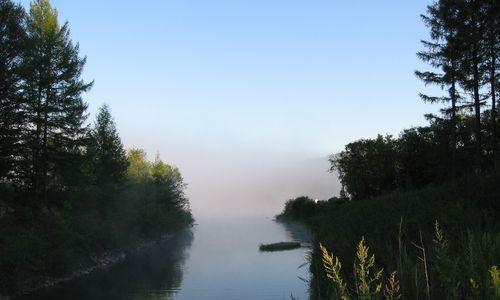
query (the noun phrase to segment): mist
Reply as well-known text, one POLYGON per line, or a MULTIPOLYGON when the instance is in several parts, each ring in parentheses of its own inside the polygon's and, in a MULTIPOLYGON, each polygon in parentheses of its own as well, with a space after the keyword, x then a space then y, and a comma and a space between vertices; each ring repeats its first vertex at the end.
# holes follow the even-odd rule
POLYGON ((196 217, 220 217, 229 215, 238 217, 249 216, 274 216, 281 211, 286 200, 300 196, 306 195, 314 199, 327 199, 339 193, 340 185, 336 174, 328 172, 329 166, 327 155, 320 157, 312 157, 305 155, 275 155, 271 152, 258 151, 225 153, 209 152, 193 149, 188 149, 181 151, 169 150, 159 151, 173 163, 179 167, 187 184, 187 193, 193 213, 196 217))

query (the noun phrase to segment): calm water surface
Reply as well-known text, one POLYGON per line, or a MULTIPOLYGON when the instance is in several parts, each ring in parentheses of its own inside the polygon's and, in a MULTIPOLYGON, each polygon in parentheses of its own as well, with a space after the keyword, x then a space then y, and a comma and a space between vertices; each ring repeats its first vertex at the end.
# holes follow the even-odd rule
POLYGON ((205 300, 254 299, 290 299, 290 293, 302 300, 308 299, 308 284, 303 281, 309 279, 308 265, 301 266, 306 262, 307 248, 281 252, 263 253, 258 250, 258 244, 292 240, 308 241, 308 233, 298 225, 286 225, 275 222, 268 218, 227 219, 205 219, 197 220, 197 225, 192 229, 192 233, 184 232, 173 239, 143 253, 134 256, 106 271, 100 271, 62 286, 56 287, 26 298, 30 300, 39 299, 47 300, 70 299, 105 299, 136 300, 159 299, 191 300, 196 299, 205 300))

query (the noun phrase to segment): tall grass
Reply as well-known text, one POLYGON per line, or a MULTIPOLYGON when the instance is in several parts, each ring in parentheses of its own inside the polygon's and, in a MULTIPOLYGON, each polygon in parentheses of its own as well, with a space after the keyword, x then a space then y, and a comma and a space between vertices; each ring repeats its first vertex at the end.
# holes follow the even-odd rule
POLYGON ((500 268, 496 265, 485 267, 485 260, 481 261, 474 251, 479 250, 483 253, 484 247, 494 247, 493 251, 500 250, 497 244, 493 245, 490 237, 484 236, 478 239, 472 233, 468 231, 466 242, 468 246, 464 252, 453 252, 449 250, 450 244, 438 222, 435 222, 432 241, 427 246, 422 234, 420 232, 418 242, 411 242, 412 249, 416 249, 411 256, 406 254, 409 245, 399 244, 399 254, 393 265, 397 266, 398 271, 385 272, 377 263, 375 254, 371 254, 363 236, 357 245, 353 265, 353 276, 349 278, 342 266, 341 259, 328 250, 323 244, 319 243, 324 275, 328 284, 325 288, 330 290, 317 293, 319 299, 366 300, 385 299, 389 300, 400 299, 500 299, 500 268), (404 279, 398 278, 398 273, 406 274, 404 279))

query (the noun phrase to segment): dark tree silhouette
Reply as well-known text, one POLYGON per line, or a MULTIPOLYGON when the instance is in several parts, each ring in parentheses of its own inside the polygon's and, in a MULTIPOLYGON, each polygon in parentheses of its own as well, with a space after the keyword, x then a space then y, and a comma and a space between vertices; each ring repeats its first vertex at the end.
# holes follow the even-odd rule
POLYGON ((496 170, 499 162, 498 151, 497 120, 497 102, 497 98, 496 98, 498 91, 497 86, 500 86, 500 77, 498 68, 500 57, 499 53, 500 49, 500 1, 494 0, 484 0, 484 18, 483 18, 485 30, 485 40, 487 67, 487 75, 489 86, 489 92, 491 99, 491 120, 492 142, 492 155, 496 170))
POLYGON ((418 52, 418 57, 422 60, 429 63, 433 67, 440 70, 440 73, 428 71, 416 71, 415 74, 427 84, 437 85, 447 90, 448 96, 429 96, 421 93, 420 96, 425 102, 451 102, 451 107, 441 110, 445 115, 450 117, 450 133, 451 161, 450 172, 452 177, 455 177, 456 153, 457 142, 456 133, 456 115, 459 108, 457 106, 461 98, 458 88, 460 77, 459 69, 462 57, 461 44, 459 37, 458 26, 459 22, 458 17, 460 8, 455 1, 441 1, 428 6, 426 15, 421 16, 429 30, 432 41, 421 41, 427 50, 418 52))
POLYGON ((119 136, 113 119, 110 112, 110 108, 106 105, 100 107, 94 126, 89 133, 90 138, 88 152, 92 160, 92 164, 94 171, 94 184, 110 184, 123 182, 129 164, 126 157, 126 152, 119 136))
POLYGON ((109 199, 109 195, 115 194, 120 186, 125 181, 127 169, 129 165, 123 145, 117 131, 108 106, 104 105, 100 107, 94 126, 89 132, 89 141, 87 149, 87 154, 89 166, 91 183, 97 188, 98 193, 94 202, 96 202, 95 206, 103 212, 106 210, 109 199))
POLYGON ((25 113, 24 115, 23 96, 19 89, 21 82, 21 70, 23 62, 23 53, 25 49, 24 9, 8 0, 0 0, 0 36, 1 40, 0 47, 0 181, 15 179, 15 175, 18 171, 19 155, 22 148, 20 137, 23 133, 25 113))
POLYGON ((26 75, 24 88, 27 98, 28 113, 30 126, 28 137, 32 152, 31 180, 32 188, 38 196, 46 202, 48 189, 66 187, 79 177, 77 175, 82 161, 81 149, 85 144, 86 127, 84 126, 86 105, 80 95, 91 87, 92 83, 86 83, 80 78, 85 62, 85 58, 79 58, 79 45, 73 45, 69 37, 69 31, 67 22, 62 26, 58 25, 57 12, 47 0, 38 0, 31 3, 30 11, 27 21, 28 46, 26 75))

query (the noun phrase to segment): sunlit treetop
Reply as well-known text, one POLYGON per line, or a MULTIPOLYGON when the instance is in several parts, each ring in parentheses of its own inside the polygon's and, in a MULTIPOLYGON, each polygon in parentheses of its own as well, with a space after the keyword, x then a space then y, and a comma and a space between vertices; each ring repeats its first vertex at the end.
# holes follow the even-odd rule
POLYGON ((57 34, 60 28, 57 18, 58 18, 58 13, 56 9, 52 7, 48 0, 37 0, 31 2, 29 15, 28 22, 28 26, 31 27, 32 31, 39 33, 41 35, 52 35, 57 34))

